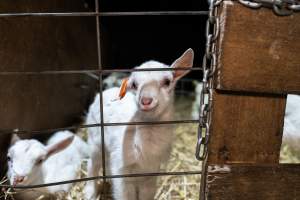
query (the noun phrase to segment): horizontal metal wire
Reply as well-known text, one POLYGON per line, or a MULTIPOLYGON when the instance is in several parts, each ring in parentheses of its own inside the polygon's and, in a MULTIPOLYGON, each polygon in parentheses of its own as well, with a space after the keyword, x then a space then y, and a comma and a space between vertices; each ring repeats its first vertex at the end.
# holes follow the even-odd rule
POLYGON ((105 69, 99 70, 101 69, 89 70, 64 70, 38 71, 36 72, 32 71, 26 72, 16 71, 12 71, 0 72, 0 75, 38 75, 57 74, 85 74, 87 73, 104 74, 116 72, 134 72, 153 71, 189 71, 187 70, 194 71, 202 71, 202 68, 200 67, 194 67, 189 69, 187 68, 142 68, 136 69, 138 68, 126 69, 105 69))
MULTIPOLYGON (((21 130, 17 129, 11 130, 2 130, 1 129, 0 134, 9 134, 13 133, 20 134, 36 134, 51 133, 59 131, 68 130, 74 130, 82 128, 88 128, 97 127, 101 127, 102 124, 100 123, 96 123, 98 124, 89 124, 85 125, 71 126, 67 127, 50 129, 34 130, 21 130)), ((170 121, 159 121, 139 122, 127 122, 107 123, 103 123, 103 126, 121 126, 130 125, 128 126, 137 125, 158 125, 177 124, 197 123, 199 123, 199 120, 174 120, 170 121)))
POLYGON ((15 13, 0 13, 0 17, 80 17, 105 16, 110 17, 117 16, 168 16, 180 16, 187 15, 185 16, 204 15, 208 15, 208 11, 146 11, 144 12, 60 12, 62 13, 56 12, 45 12, 15 13))
POLYGON ((33 185, 21 186, 15 186, 7 184, 0 184, 0 188, 7 188, 26 189, 30 189, 46 187, 58 185, 74 183, 78 182, 91 181, 91 180, 104 179, 124 178, 128 178, 147 177, 151 177, 156 176, 154 177, 165 176, 178 176, 197 175, 201 175, 202 172, 200 171, 185 171, 183 172, 165 172, 145 173, 128 174, 116 175, 112 175, 100 176, 90 177, 78 179, 63 181, 50 183, 33 185))
MULTIPOLYGON (((208 11, 163 11, 151 12, 145 12, 71 12, 57 13, 53 12, 37 13, 0 13, 0 17, 69 17, 73 17, 112 16, 173 16, 180 16, 187 15, 185 16, 198 15, 208 15, 208 11)), ((199 171, 186 171, 184 172, 166 172, 144 173, 133 174, 111 175, 100 176, 77 179, 51 183, 23 186, 15 186, 4 184, 0 184, 0 188, 7 188, 30 189, 53 186, 57 185, 68 184, 78 182, 89 181, 99 179, 128 178, 142 177, 161 176, 171 176, 194 175, 199 175, 203 172, 199 171)), ((49 132, 47 133, 63 130, 74 130, 80 128, 86 128, 104 126, 113 126, 136 125, 158 125, 169 124, 192 123, 199 123, 199 120, 175 120, 173 121, 166 121, 144 122, 129 122, 107 123, 91 124, 85 125, 73 126, 62 128, 39 130, 10 130, 0 131, 0 134, 9 134, 13 133, 24 134, 35 134, 49 132)), ((203 68, 196 67, 191 69, 181 68, 174 69, 170 68, 132 69, 108 69, 86 70, 76 70, 54 71, 26 72, 0 72, 0 75, 32 75, 55 74, 74 74, 95 73, 100 75, 106 73, 118 72, 159 71, 189 70, 194 71, 201 71, 203 68)))

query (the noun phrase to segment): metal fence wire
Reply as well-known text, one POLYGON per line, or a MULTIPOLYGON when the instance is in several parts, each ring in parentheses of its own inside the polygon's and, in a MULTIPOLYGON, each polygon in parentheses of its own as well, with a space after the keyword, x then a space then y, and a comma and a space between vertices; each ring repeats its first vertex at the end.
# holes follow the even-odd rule
MULTIPOLYGON (((97 75, 99 80, 100 105, 100 123, 66 127, 43 130, 2 130, 0 134, 9 134, 14 133, 21 134, 25 134, 29 133, 34 134, 39 134, 50 133, 63 130, 75 130, 81 128, 100 127, 102 144, 104 144, 105 140, 104 127, 108 126, 135 125, 183 124, 188 123, 200 124, 200 120, 185 120, 163 121, 121 122, 123 123, 105 123, 103 116, 103 75, 114 72, 123 72, 146 71, 164 71, 173 70, 175 69, 163 69, 159 68, 155 69, 154 68, 148 69, 105 69, 102 65, 102 57, 100 39, 101 34, 100 25, 101 17, 114 16, 114 17, 123 16, 179 16, 188 15, 192 16, 197 15, 201 15, 205 16, 210 13, 207 11, 167 11, 145 12, 100 12, 99 5, 99 1, 95 0, 95 11, 89 12, 81 12, 49 13, 45 12, 39 13, 1 13, 0 17, 78 17, 90 17, 94 16, 96 19, 96 30, 97 52, 98 63, 97 70, 80 70, 58 71, 25 72, 0 72, 0 75, 35 75, 58 74, 87 74, 92 73, 97 75)), ((73 183, 98 179, 102 179, 105 183, 107 179, 136 177, 161 176, 176 176, 197 175, 201 175, 201 171, 168 172, 146 173, 126 174, 112 175, 108 175, 105 166, 105 161, 106 157, 104 152, 104 145, 102 145, 102 158, 103 174, 100 176, 83 178, 58 182, 35 185, 19 186, 14 186, 6 184, 0 184, 0 188, 8 188, 29 189, 52 186, 56 185, 73 183)), ((191 71, 202 71, 202 67, 193 67, 191 71)), ((179 68, 175 70, 186 70, 187 69, 179 68)))

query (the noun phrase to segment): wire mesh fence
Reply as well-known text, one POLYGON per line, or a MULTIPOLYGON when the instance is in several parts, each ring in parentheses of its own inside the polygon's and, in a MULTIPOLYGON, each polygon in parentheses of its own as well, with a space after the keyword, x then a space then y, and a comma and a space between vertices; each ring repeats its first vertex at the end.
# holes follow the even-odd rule
MULTIPOLYGON (((0 75, 17 75, 21 76, 30 75, 38 75, 71 74, 95 74, 98 78, 98 82, 100 98, 100 123, 94 124, 87 124, 83 125, 40 130, 24 130, 19 129, 11 130, 4 130, 0 131, 0 134, 10 134, 14 133, 19 134, 38 134, 51 133, 63 130, 74 130, 86 128, 98 127, 101 131, 101 140, 103 145, 105 142, 105 127, 110 126, 117 126, 152 125, 177 124, 198 124, 200 120, 194 119, 186 119, 167 121, 155 121, 125 122, 106 123, 103 114, 103 75, 115 72, 132 72, 155 71, 187 70, 186 68, 170 69, 163 68, 129 69, 108 69, 102 65, 101 39, 101 17, 136 16, 183 16, 187 15, 191 16, 200 15, 206 16, 209 11, 166 11, 144 12, 100 12, 99 1, 95 0, 95 12, 61 12, 55 13, 53 12, 49 13, 45 12, 31 13, 0 13, 0 18, 15 17, 95 17, 96 21, 96 29, 97 57, 97 65, 95 70, 72 70, 60 71, 56 70, 50 71, 29 72, 15 71, 1 71, 0 75)), ((20 186, 15 186, 2 182, 1 181, 0 188, 32 189, 57 185, 88 181, 100 179, 105 183, 108 179, 124 178, 160 176, 184 176, 201 175, 201 166, 199 166, 199 170, 191 171, 175 171, 143 173, 119 174, 111 175, 107 173, 106 165, 105 163, 107 159, 105 153, 105 148, 102 144, 102 153, 101 158, 103 169, 101 176, 89 177, 44 184, 20 186)), ((195 71, 202 71, 202 68, 197 66, 188 70, 195 71)))

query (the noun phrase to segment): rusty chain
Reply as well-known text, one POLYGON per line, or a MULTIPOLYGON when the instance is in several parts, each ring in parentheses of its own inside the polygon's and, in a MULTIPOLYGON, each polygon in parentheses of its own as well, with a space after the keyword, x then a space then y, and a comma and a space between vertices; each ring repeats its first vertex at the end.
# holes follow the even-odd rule
POLYGON ((220 4, 222 0, 213 0, 210 5, 209 12, 209 16, 206 23, 206 47, 205 54, 203 58, 202 68, 203 70, 203 78, 202 83, 203 81, 202 89, 200 95, 200 109, 199 116, 198 137, 196 149, 196 153, 195 155, 198 160, 203 161, 207 154, 207 150, 206 145, 208 143, 209 137, 210 118, 212 103, 212 92, 213 86, 212 77, 215 71, 216 67, 216 47, 215 42, 218 37, 219 33, 219 20, 216 14, 216 7, 220 4))
POLYGON ((198 135, 195 155, 198 160, 202 161, 202 169, 200 194, 199 199, 204 200, 205 198, 205 188, 207 175, 207 165, 208 145, 210 133, 211 117, 212 106, 213 96, 213 77, 216 67, 217 58, 216 53, 216 41, 219 35, 219 19, 217 15, 218 10, 217 9, 220 4, 223 0, 211 0, 209 8, 209 13, 208 18, 206 24, 206 47, 205 54, 203 58, 202 68, 203 70, 203 81, 202 90, 200 94, 200 107, 199 118, 198 135))
POLYGON ((300 10, 300 1, 298 0, 238 0, 239 2, 240 3, 245 6, 250 8, 257 9, 263 7, 271 7, 275 13, 276 14, 280 16, 287 16, 291 15, 295 12, 299 12, 300 10))
POLYGON ((209 15, 208 19, 206 23, 206 47, 205 54, 203 58, 202 68, 203 70, 203 81, 202 90, 200 94, 200 107, 199 118, 198 137, 196 149, 196 158, 201 161, 203 161, 207 154, 207 148, 204 148, 208 142, 209 138, 209 130, 211 117, 212 97, 212 92, 213 86, 212 77, 215 71, 216 67, 216 47, 215 42, 218 37, 219 33, 219 20, 216 15, 217 7, 221 2, 223 0, 214 0, 210 5, 209 11, 209 15))

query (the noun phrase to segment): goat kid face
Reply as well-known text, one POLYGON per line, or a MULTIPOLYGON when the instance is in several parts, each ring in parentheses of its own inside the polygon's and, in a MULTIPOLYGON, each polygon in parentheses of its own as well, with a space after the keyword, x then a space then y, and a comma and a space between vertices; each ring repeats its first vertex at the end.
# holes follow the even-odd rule
POLYGON ((55 154, 66 148, 72 141, 74 137, 69 137, 53 145, 46 146, 36 140, 18 140, 9 148, 7 156, 8 166, 8 178, 11 184, 15 185, 27 185, 37 180, 42 179, 42 165, 46 159, 55 154))
MULTIPOLYGON (((173 95, 174 89, 178 80, 189 72, 189 70, 177 70, 175 71, 155 71, 133 72, 129 78, 127 88, 135 93, 136 98, 135 98, 139 111, 143 112, 143 115, 149 115, 149 117, 153 118, 157 117, 164 112, 166 108, 173 103, 173 95)), ((174 63, 170 66, 164 64, 156 61, 149 61, 144 63, 136 69, 155 68, 183 68, 190 69, 193 65, 194 53, 192 49, 188 49, 183 55, 173 62, 174 63)))
POLYGON ((16 185, 25 185, 30 183, 30 180, 35 180, 41 176, 41 168, 40 166, 47 156, 47 151, 45 146, 39 142, 35 140, 21 140, 17 142, 9 149, 7 157, 8 163, 8 177, 11 184, 16 185))

